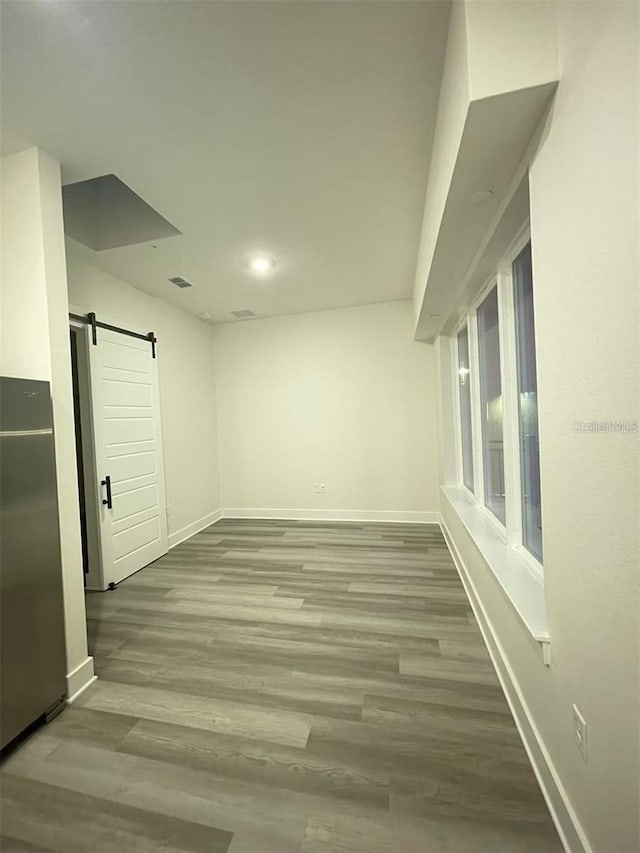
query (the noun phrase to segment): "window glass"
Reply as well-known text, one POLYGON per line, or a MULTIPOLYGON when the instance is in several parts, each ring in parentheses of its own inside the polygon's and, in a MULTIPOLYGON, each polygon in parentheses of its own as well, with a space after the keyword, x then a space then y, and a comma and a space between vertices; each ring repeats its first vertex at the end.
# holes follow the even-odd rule
POLYGON ((497 288, 494 287, 477 310, 478 340, 479 358, 484 486, 485 504, 504 525, 506 519, 505 510, 504 459, 503 424, 503 405, 500 362, 500 344, 497 288))
POLYGON ((514 298, 516 325, 520 463, 521 473, 523 545, 542 562, 542 530, 537 384, 531 250, 530 242, 513 262, 514 298))
POLYGON ((471 382, 469 360, 469 340, 467 326, 459 332, 457 339, 458 353, 458 379, 460 403, 461 432, 462 472, 464 486, 473 491, 474 489, 474 476, 472 434, 471 401, 470 386, 471 382))

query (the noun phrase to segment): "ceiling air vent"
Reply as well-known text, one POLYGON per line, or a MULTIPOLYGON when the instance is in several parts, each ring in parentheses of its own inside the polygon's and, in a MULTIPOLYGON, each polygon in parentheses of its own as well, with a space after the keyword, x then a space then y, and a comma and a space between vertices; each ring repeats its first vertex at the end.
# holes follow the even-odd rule
POLYGON ((188 288, 193 286, 192 283, 181 277, 178 276, 176 277, 169 278, 169 281, 175 285, 180 288, 188 288))
POLYGON ((233 311, 230 313, 237 318, 247 318, 256 316, 254 312, 248 309, 241 310, 233 311))

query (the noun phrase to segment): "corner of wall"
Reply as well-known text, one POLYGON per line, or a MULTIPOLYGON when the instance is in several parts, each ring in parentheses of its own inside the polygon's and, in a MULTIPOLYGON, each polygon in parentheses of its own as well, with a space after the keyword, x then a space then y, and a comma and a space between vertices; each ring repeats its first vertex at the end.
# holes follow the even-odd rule
POLYGON ((38 149, 38 165, 41 193, 42 220, 51 370, 51 384, 55 432, 56 468, 60 525, 60 537, 65 610, 65 629, 67 637, 67 669, 71 672, 88 660, 85 607, 80 526, 78 509, 79 499, 76 476, 69 476, 68 471, 75 472, 76 462, 75 431, 70 357, 67 276, 62 205, 60 164, 44 151, 38 149))
POLYGON ((67 673, 66 680, 66 698, 67 704, 72 704, 80 697, 82 693, 98 679, 94 672, 94 664, 93 657, 88 656, 71 671, 67 673))
POLYGON ((220 408, 219 396, 217 391, 218 385, 218 375, 216 345, 216 340, 220 330, 213 325, 210 330, 210 346, 211 368, 212 385, 214 405, 215 445, 216 459, 218 508, 224 507, 224 492, 223 473, 221 461, 220 418, 219 410, 220 408))

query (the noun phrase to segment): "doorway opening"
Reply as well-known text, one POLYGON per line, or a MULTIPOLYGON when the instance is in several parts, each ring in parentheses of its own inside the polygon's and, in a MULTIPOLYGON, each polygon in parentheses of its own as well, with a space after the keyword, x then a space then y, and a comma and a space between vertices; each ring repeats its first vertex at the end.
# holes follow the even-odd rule
POLYGON ((95 490, 96 474, 94 458, 94 435, 92 417, 89 360, 86 336, 86 327, 70 326, 70 346, 76 453, 76 467, 79 501, 79 508, 84 586, 88 590, 104 590, 102 565, 98 537, 99 513, 95 490))
POLYGON ((84 583, 86 588, 86 576, 89 571, 89 562, 87 528, 87 517, 84 472, 84 464, 82 444, 82 422, 80 406, 80 392, 79 381, 77 331, 70 329, 70 343, 75 433, 77 474, 82 551, 82 555, 84 583))

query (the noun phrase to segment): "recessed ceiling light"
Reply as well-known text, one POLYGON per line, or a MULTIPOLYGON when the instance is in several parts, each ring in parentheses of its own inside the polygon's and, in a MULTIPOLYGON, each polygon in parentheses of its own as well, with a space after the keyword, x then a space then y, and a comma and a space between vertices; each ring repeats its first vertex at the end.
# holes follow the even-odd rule
POLYGON ((251 256, 248 260, 248 266, 251 271, 257 274, 262 275, 269 273, 275 268, 275 261, 272 257, 261 254, 251 256))
POLYGON ((471 196, 471 202, 475 205, 479 205, 484 203, 491 199, 493 192, 489 190, 488 190, 474 192, 471 196))

